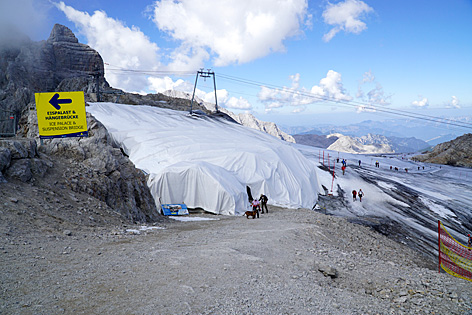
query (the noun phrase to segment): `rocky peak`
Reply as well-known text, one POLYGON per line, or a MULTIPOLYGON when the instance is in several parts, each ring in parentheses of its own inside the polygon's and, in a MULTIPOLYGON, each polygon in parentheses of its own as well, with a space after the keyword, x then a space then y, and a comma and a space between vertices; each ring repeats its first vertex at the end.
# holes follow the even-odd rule
MULTIPOLYGON (((18 37, 17 41, 0 47, 0 107, 8 113, 14 113, 18 123, 22 112, 29 103, 34 103, 34 92, 68 91, 64 87, 73 86, 76 91, 82 90, 88 92, 95 87, 97 74, 101 88, 107 88, 108 84, 104 77, 104 66, 103 61, 99 53, 87 45, 81 44, 70 29, 57 23, 53 28, 47 41, 34 42, 25 37, 17 36, 12 32, 11 36, 18 37)), ((16 129, 9 124, 5 124, 3 115, 0 119, 0 133, 9 133, 16 129)))
POLYGON ((50 34, 50 36, 48 40, 46 40, 50 43, 57 42, 65 42, 78 43, 78 40, 72 31, 67 27, 63 25, 57 24, 55 24, 50 34))

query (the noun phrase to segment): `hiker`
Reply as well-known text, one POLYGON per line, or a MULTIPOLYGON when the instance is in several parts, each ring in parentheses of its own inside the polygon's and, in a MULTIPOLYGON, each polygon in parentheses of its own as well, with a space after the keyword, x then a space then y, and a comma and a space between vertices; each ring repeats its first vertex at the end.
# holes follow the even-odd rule
POLYGON ((352 192, 353 197, 353 201, 356 201, 357 192, 358 191, 354 190, 352 192))
POLYGON ((358 161, 359 167, 361 167, 361 160, 358 161))
POLYGON ((256 211, 257 218, 259 218, 259 214, 260 206, 259 200, 255 199, 252 202, 252 207, 253 211, 256 211))
POLYGON ((392 166, 390 166, 390 170, 392 170, 392 166))
POLYGON ((346 166, 344 165, 341 167, 343 175, 345 175, 345 172, 346 166))
POLYGON ((262 194, 261 193, 259 200, 261 204, 261 213, 264 214, 264 206, 266 210, 266 213, 268 213, 268 209, 267 207, 268 197, 266 195, 262 194))
POLYGON ((362 198, 364 194, 362 190, 363 189, 359 189, 358 195, 359 197, 359 201, 362 202, 362 198))
POLYGON ((472 237, 469 233, 468 235, 469 239, 468 240, 468 247, 472 247, 472 237))

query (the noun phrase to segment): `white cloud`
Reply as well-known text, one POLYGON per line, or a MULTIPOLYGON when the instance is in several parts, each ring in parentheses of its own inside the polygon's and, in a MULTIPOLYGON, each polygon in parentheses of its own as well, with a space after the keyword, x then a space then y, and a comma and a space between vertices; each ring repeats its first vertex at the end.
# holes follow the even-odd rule
POLYGON ((360 99, 365 102, 369 103, 371 105, 391 105, 390 100, 393 95, 386 95, 381 84, 377 81, 374 75, 370 69, 369 71, 364 73, 363 78, 359 83, 357 92, 356 97, 360 99), (369 90, 366 94, 363 90, 367 86, 369 90))
POLYGON ((109 71, 106 70, 106 76, 107 80, 112 86, 123 89, 127 91, 143 91, 147 87, 148 81, 145 76, 134 76, 128 73, 126 74, 112 69, 118 68, 140 70, 156 70, 161 66, 158 46, 136 27, 127 27, 121 21, 108 17, 106 13, 102 11, 95 11, 93 15, 76 10, 63 2, 55 3, 57 8, 64 12, 67 18, 74 23, 77 27, 86 37, 89 45, 98 51, 106 63, 110 64, 109 71))
POLYGON ((258 94, 259 100, 265 104, 266 109, 270 109, 282 107, 285 105, 295 106, 309 104, 315 102, 312 98, 307 95, 308 91, 302 87, 299 91, 299 86, 300 74, 290 75, 289 78, 292 82, 291 87, 276 88, 274 89, 262 86, 258 94))
MULTIPOLYGON (((342 81, 341 74, 333 70, 329 70, 325 78, 321 78, 319 85, 315 85, 309 90, 303 87, 300 87, 300 76, 298 73, 289 77, 292 82, 291 87, 286 87, 273 89, 263 86, 261 88, 258 94, 258 97, 261 102, 265 104, 266 110, 269 109, 283 107, 284 105, 305 107, 306 105, 325 100, 344 101, 349 101, 353 98, 347 94, 343 86, 342 81)), ((293 112, 303 111, 304 109, 298 111, 294 110, 293 112)))
POLYGON ((188 48, 201 52, 198 56, 202 56, 202 50, 213 57, 213 61, 216 66, 222 66, 234 63, 245 63, 278 51, 285 51, 283 41, 301 33, 301 28, 310 17, 307 13, 308 0, 299 0, 285 1, 261 0, 257 1, 247 0, 161 0, 155 2, 153 8, 153 20, 159 29, 167 33, 175 40, 182 44, 177 51, 180 57, 188 56, 188 48))
POLYGON ((326 96, 330 99, 338 101, 348 101, 352 100, 352 97, 348 95, 343 87, 342 81, 341 74, 333 70, 329 70, 326 77, 320 80, 320 87, 313 86, 312 91, 320 94, 320 96, 326 96))
POLYGON ((306 106, 301 106, 303 107, 298 107, 293 110, 292 113, 298 113, 302 112, 306 110, 306 106))
POLYGON ((366 24, 360 19, 374 10, 372 8, 362 1, 358 0, 346 0, 346 1, 335 4, 328 3, 326 10, 322 14, 325 23, 334 26, 330 31, 323 36, 324 42, 329 42, 338 32, 343 31, 350 33, 358 34, 367 28, 366 24))
POLYGON ((30 36, 35 35, 46 26, 46 15, 50 5, 33 0, 0 0, 0 41, 6 40, 11 41, 10 35, 16 35, 15 31, 19 31, 30 36))
POLYGON ((170 90, 183 91, 181 92, 192 93, 193 91, 193 85, 190 83, 181 79, 176 80, 178 81, 173 81, 173 79, 167 76, 162 78, 158 77, 149 77, 148 80, 150 84, 149 89, 157 93, 161 93, 170 90))
POLYGON ((425 108, 429 106, 429 103, 427 98, 422 98, 422 99, 418 101, 413 101, 412 104, 414 107, 422 108, 425 108))
POLYGON ((370 71, 364 73, 362 82, 364 83, 373 82, 375 81, 375 77, 371 70, 368 70, 370 71))
POLYGON ((448 107, 459 109, 462 107, 460 105, 460 101, 456 96, 452 96, 452 100, 451 101, 448 105, 448 107))
MULTIPOLYGON (((155 92, 160 93, 171 90, 180 91, 192 95, 193 91, 194 85, 187 81, 180 79, 173 81, 173 79, 169 77, 160 78, 150 77, 149 80, 151 84, 150 89, 155 92)), ((218 105, 228 108, 243 110, 252 110, 252 106, 249 101, 241 97, 238 98, 229 96, 229 92, 225 89, 216 90, 218 105)), ((210 103, 215 103, 215 91, 206 92, 197 88, 195 91, 196 96, 205 102, 210 103)))
POLYGON ((371 112, 376 112, 376 109, 372 107, 364 105, 360 105, 362 106, 357 106, 357 110, 356 111, 357 113, 368 112, 373 113, 371 112))
POLYGON ((248 110, 252 109, 252 105, 245 99, 241 97, 237 98, 235 97, 231 97, 229 100, 224 103, 224 106, 228 108, 239 109, 243 109, 248 110))

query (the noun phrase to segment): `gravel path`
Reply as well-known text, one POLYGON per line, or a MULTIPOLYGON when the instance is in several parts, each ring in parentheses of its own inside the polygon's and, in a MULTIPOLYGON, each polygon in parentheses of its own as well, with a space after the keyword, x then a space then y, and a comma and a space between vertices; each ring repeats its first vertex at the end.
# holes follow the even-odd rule
MULTIPOLYGON (((165 220, 157 228, 136 232, 141 227, 107 224, 89 227, 79 226, 67 230, 55 229, 37 229, 35 233, 22 233, 21 229, 9 230, 3 224, 0 248, 0 313, 9 314, 312 314, 466 314, 471 310, 472 283, 438 272, 433 262, 427 261, 411 250, 363 226, 349 223, 345 220, 304 209, 292 210, 273 207, 259 219, 195 214, 190 215, 218 220, 184 222, 165 220)), ((14 219, 19 214, 9 215, 9 210, 1 210, 2 218, 14 219)))

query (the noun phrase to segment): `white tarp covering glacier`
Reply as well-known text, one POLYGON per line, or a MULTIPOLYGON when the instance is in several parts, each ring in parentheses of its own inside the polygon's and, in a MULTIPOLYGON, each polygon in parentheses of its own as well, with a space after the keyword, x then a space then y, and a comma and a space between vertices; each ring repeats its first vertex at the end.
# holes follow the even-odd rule
POLYGON ((191 116, 186 112, 177 111, 148 106, 137 106, 108 103, 92 103, 86 109, 103 123, 115 141, 120 144, 135 165, 149 174, 148 184, 158 207, 163 203, 186 203, 189 208, 200 208, 216 214, 240 214, 247 210, 248 204, 246 185, 251 188, 253 196, 258 197, 262 192, 268 196, 270 204, 292 208, 304 207, 309 209, 316 203, 319 190, 319 185, 314 162, 310 161, 289 144, 265 133, 233 123, 221 118, 202 116, 191 116))

